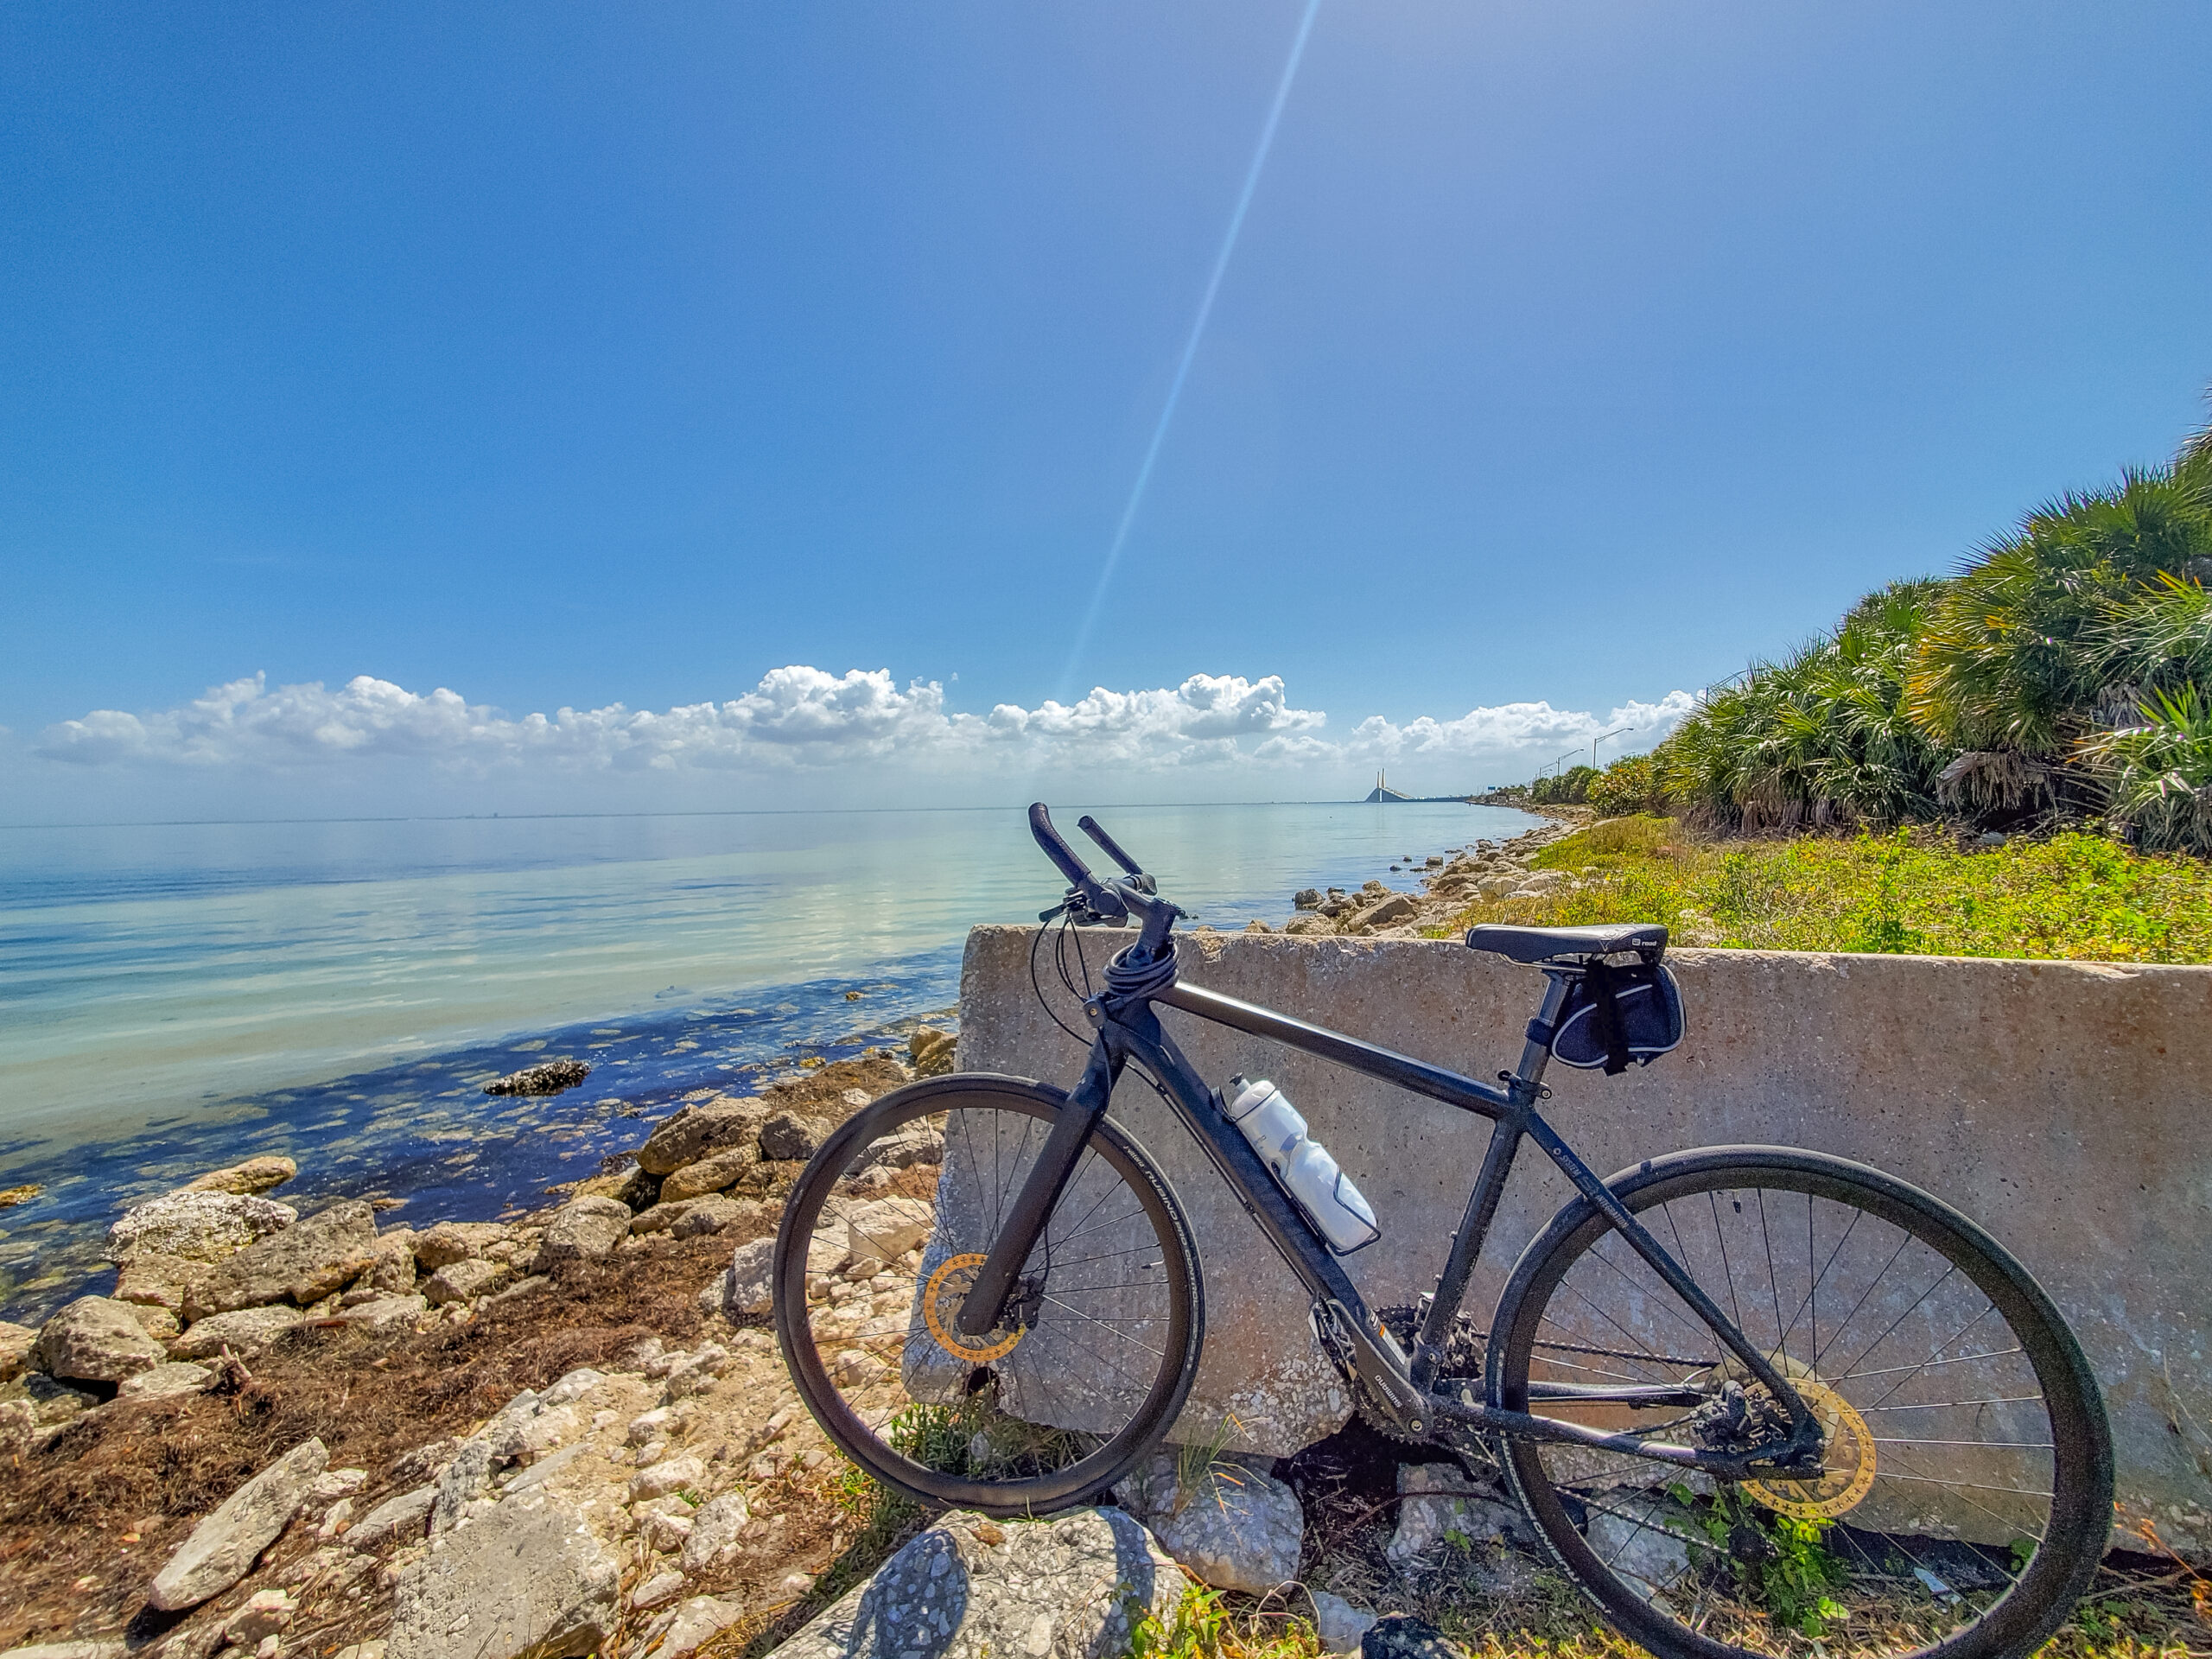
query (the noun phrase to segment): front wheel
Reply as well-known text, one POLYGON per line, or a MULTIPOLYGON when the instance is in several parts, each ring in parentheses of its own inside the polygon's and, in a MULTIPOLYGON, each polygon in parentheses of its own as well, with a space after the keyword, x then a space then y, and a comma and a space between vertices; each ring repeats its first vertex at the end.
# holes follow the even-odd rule
POLYGON ((774 1320, 787 1370, 823 1430, 873 1477, 924 1502, 1001 1515, 1052 1510, 1086 1498, 1119 1478, 1165 1431, 1182 1405, 1195 1372, 1203 1325, 1201 1286, 1187 1224, 1169 1185, 1139 1144, 1109 1120, 1096 1124, 1023 1268, 1000 1325, 976 1337, 961 1332, 957 1319, 965 1294, 1068 1098, 1063 1092, 1027 1080, 971 1073, 915 1084, 884 1096, 836 1130, 810 1163, 787 1204, 773 1257, 774 1320))
MULTIPOLYGON (((2025 1656, 2059 1625, 2095 1571, 2110 1525, 2113 1473, 2109 1430, 2094 1376, 2065 1322, 2026 1268, 1973 1222, 1918 1188, 1851 1161, 1790 1148, 1722 1147, 1673 1155, 1612 1178, 1611 1190, 1800 1395, 1824 1428, 1819 1475, 1729 1483, 1625 1452, 1522 1440, 1506 1448, 1507 1471, 1550 1552, 1624 1632, 1662 1659, 1815 1652, 1815 1639, 1956 1659, 2025 1656)), ((1503 1298, 1490 1350, 1490 1390, 1496 1404, 1659 1440, 1719 1450, 1761 1445, 1787 1414, 1586 1198, 1568 1205, 1524 1254, 1503 1298), (1557 1384, 1669 1384, 1701 1401, 1639 1408, 1573 1402, 1557 1384)))

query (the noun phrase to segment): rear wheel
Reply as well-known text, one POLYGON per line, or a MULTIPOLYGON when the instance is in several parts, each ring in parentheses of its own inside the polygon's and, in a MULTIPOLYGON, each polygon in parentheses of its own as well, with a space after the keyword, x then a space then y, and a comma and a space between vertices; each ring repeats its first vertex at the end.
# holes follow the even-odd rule
POLYGON ((775 1254, 775 1323, 786 1364, 809 1408, 830 1438, 874 1477, 923 1501, 1001 1514, 1058 1509, 1092 1495, 1126 1471, 1173 1421, 1194 1376, 1202 1328, 1200 1284, 1187 1225, 1170 1188, 1141 1147, 1109 1120, 1096 1125, 1020 1276, 1007 1311, 995 1329, 971 1338, 957 1329, 962 1302, 1068 1097, 1057 1090, 1024 1080, 970 1074, 919 1083, 881 1098, 837 1130, 808 1166, 787 1206, 775 1254))
MULTIPOLYGON (((2095 1570, 2110 1524, 2113 1474, 2109 1428, 2087 1362, 2050 1300, 2022 1265, 1959 1212, 1908 1184, 1840 1159, 1789 1149, 1727 1147, 1661 1159, 1609 1184, 1623 1203, 1779 1370, 1824 1426, 1823 1469, 1817 1478, 1729 1483, 1625 1452, 1522 1440, 1505 1448, 1508 1473, 1552 1554, 1625 1633, 1662 1659, 1813 1651, 1815 1638, 1967 1659, 2027 1654, 2061 1622, 2095 1570)), ((1568 1206, 1524 1255, 1503 1299, 1489 1359, 1497 1404, 1661 1441, 1719 1449, 1763 1443, 1779 1407, 1586 1199, 1568 1206), (1546 1384, 1687 1384, 1702 1401, 1633 1408, 1546 1398, 1546 1384)))

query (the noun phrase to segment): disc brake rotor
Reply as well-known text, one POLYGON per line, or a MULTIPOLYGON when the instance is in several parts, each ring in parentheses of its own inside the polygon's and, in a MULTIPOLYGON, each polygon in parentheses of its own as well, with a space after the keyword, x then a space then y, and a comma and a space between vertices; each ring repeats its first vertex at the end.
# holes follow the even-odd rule
MULTIPOLYGON (((1865 1497, 1877 1475, 1877 1453, 1871 1431, 1858 1410, 1802 1363, 1777 1353, 1768 1359, 1783 1375, 1821 1427, 1823 1471, 1817 1478, 1804 1479, 1774 1478, 1744 1481, 1739 1490, 1765 1508, 1796 1519, 1834 1519, 1853 1508, 1865 1497)), ((1752 1389, 1758 1386, 1741 1363, 1732 1360, 1722 1369, 1723 1374, 1752 1389)))
POLYGON ((1009 1332, 1002 1326, 972 1339, 958 1331, 956 1321, 987 1257, 981 1253, 955 1255, 940 1264, 926 1281, 922 1297, 925 1321, 931 1337, 946 1353, 969 1364, 984 1364, 1010 1352, 1026 1334, 1027 1327, 1020 1325, 1009 1332))

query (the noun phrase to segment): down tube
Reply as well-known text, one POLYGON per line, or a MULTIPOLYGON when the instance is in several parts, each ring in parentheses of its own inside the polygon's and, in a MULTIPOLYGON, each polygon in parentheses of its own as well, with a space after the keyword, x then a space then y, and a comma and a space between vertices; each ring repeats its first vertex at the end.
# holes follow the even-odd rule
POLYGON ((1337 1300, 1355 1320, 1360 1335, 1371 1342, 1380 1336, 1380 1327, 1350 1279, 1306 1219, 1269 1174, 1257 1154, 1217 1107, 1212 1093, 1160 1025, 1155 1014, 1147 1007, 1118 1027, 1128 1050, 1166 1085, 1171 1103, 1238 1198, 1314 1299, 1337 1300))

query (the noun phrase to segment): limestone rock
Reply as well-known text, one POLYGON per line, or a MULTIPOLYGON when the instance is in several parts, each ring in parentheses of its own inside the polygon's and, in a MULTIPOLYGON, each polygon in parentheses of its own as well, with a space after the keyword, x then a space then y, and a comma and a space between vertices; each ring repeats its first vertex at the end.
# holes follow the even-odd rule
POLYGON ((677 1570, 668 1570, 658 1574, 641 1584, 631 1593, 630 1605, 633 1610, 649 1610, 658 1606, 680 1595, 686 1583, 685 1573, 677 1570))
POLYGON ((44 1428, 64 1423, 100 1402, 92 1395, 37 1371, 27 1371, 4 1384, 0 1384, 0 1407, 22 1427, 44 1428))
POLYGON ((692 1198, 677 1201, 661 1201, 636 1214, 630 1224, 630 1232, 636 1236, 671 1230, 698 1199, 692 1198))
POLYGON ((265 1154, 201 1175, 187 1185, 186 1191, 210 1192, 254 1197, 287 1183, 297 1175, 297 1165, 291 1157, 265 1154))
POLYGON ((1322 901, 1323 895, 1318 889, 1307 888, 1297 891, 1293 899, 1294 909, 1300 911, 1313 911, 1319 908, 1322 901))
POLYGON ((720 1231, 756 1212, 760 1205, 711 1194, 691 1204, 671 1230, 676 1238, 683 1239, 720 1231))
POLYGON ((219 1356, 226 1346, 241 1360, 251 1361, 304 1321, 304 1316, 295 1307, 281 1306, 243 1308, 196 1320, 170 1348, 171 1357, 187 1360, 209 1359, 219 1356))
POLYGON ((558 1209, 546 1230, 536 1259, 536 1271, 543 1271, 556 1262, 580 1260, 602 1260, 611 1254, 627 1231, 632 1216, 627 1206, 612 1198, 594 1196, 575 1199, 558 1209))
POLYGON ((124 1380, 118 1389, 118 1400, 151 1400, 205 1391, 216 1382, 216 1373, 209 1368, 188 1362, 164 1362, 124 1380))
POLYGON ((1043 1522, 996 1523, 969 1512, 944 1516, 895 1554, 878 1572, 804 1627, 779 1650, 780 1659, 893 1659, 916 1651, 937 1659, 975 1659, 1019 1655, 1029 1659, 1113 1659, 1129 1647, 1129 1604, 1170 1618, 1189 1583, 1135 1520, 1117 1510, 1081 1508, 1043 1522))
POLYGON ((420 1271, 431 1274, 459 1261, 480 1258, 493 1245, 511 1239, 512 1230, 500 1224, 442 1222, 413 1236, 412 1249, 420 1271))
POLYGON ((658 1194, 663 1204, 680 1202, 721 1192, 752 1172, 761 1161, 757 1147, 749 1144, 729 1147, 672 1172, 663 1182, 658 1194))
POLYGON ((403 1224, 379 1232, 372 1248, 372 1263, 365 1280, 365 1287, 390 1294, 404 1294, 415 1289, 418 1275, 415 1247, 416 1236, 411 1229, 403 1224))
POLYGON ((1286 935, 1304 936, 1332 934, 1337 931, 1332 922, 1314 913, 1294 916, 1281 930, 1286 935))
POLYGON ((612 1641, 620 1625, 620 1568, 580 1516, 538 1487, 503 1500, 432 1541, 428 1554, 397 1574, 388 1643, 388 1659, 578 1659, 612 1641))
POLYGON ((238 1489, 198 1525, 155 1579, 149 1593, 149 1605, 161 1611, 179 1611, 194 1607, 224 1592, 250 1571, 262 1553, 283 1531, 327 1465, 327 1452, 320 1439, 311 1439, 289 1452, 238 1489))
POLYGON ((514 1268, 505 1263, 480 1259, 468 1259, 451 1263, 435 1272, 423 1285, 423 1294, 429 1306, 437 1306, 472 1300, 504 1287, 518 1277, 514 1268))
POLYGON ((943 1163, 944 1153, 944 1132, 924 1121, 913 1121, 874 1142, 865 1151, 857 1166, 858 1170, 881 1166, 889 1170, 918 1165, 936 1166, 943 1163))
POLYGON ((298 1606, 289 1593, 281 1587, 257 1591, 223 1625, 225 1638, 234 1646, 251 1647, 289 1627, 298 1606))
POLYGON ((658 1126, 638 1153, 639 1166, 651 1174, 664 1176, 724 1150, 755 1143, 768 1109, 756 1098, 723 1096, 685 1107, 658 1126))
POLYGON ((118 1637, 79 1639, 26 1646, 0 1653, 0 1659, 123 1659, 128 1649, 123 1638, 118 1637))
POLYGON ((683 1549, 683 1571, 694 1576, 720 1565, 736 1552, 743 1529, 750 1519, 748 1503, 741 1494, 731 1493, 711 1499, 693 1515, 691 1529, 683 1549))
POLYGON ((430 1311, 428 1299, 421 1294, 401 1294, 378 1297, 340 1310, 337 1317, 352 1325, 376 1332, 410 1327, 430 1311))
POLYGON ((1397 1529, 1384 1552, 1393 1564, 1403 1568, 1450 1535, 1470 1544, 1506 1538, 1517 1542, 1534 1541, 1526 1519, 1517 1505, 1503 1500, 1486 1486, 1471 1480, 1457 1465, 1446 1463, 1400 1465, 1396 1484, 1402 1497, 1397 1529))
POLYGON ((772 1266, 774 1239, 764 1238, 738 1246, 734 1253, 727 1304, 744 1314, 762 1314, 772 1311, 773 1289, 772 1266))
POLYGON ((689 1599, 653 1623, 645 1633, 644 1646, 658 1659, 683 1659, 716 1634, 738 1621, 742 1615, 741 1605, 733 1599, 701 1596, 689 1599))
POLYGON ((1310 1592, 1315 1612, 1317 1637, 1323 1653, 1341 1654, 1359 1651, 1367 1631, 1377 1623, 1376 1615, 1360 1610, 1344 1599, 1327 1592, 1319 1591, 1310 1592))
POLYGON ((889 1262, 928 1239, 935 1221, 931 1205, 917 1198, 892 1197, 861 1205, 852 1212, 846 1224, 848 1253, 855 1262, 889 1262))
POLYGON ((486 1096, 544 1096, 556 1094, 582 1083, 590 1074, 591 1067, 586 1063, 569 1057, 540 1063, 494 1080, 482 1088, 486 1096))
POLYGON ((1178 1450, 1171 1446, 1155 1453, 1114 1488, 1116 1498, 1140 1517, 1172 1556, 1197 1577, 1217 1587, 1263 1595, 1297 1577, 1303 1531, 1303 1511, 1294 1491, 1249 1460, 1218 1457, 1195 1474, 1187 1490, 1180 1480, 1178 1450))
POLYGON ((226 1258, 188 1293, 185 1312, 194 1319, 289 1300, 305 1306, 342 1288, 372 1266, 376 1233, 371 1205, 356 1200, 336 1204, 226 1258))
POLYGON ((149 1250, 133 1251, 120 1265, 112 1299, 135 1305, 159 1306, 181 1314, 190 1288, 210 1270, 208 1263, 149 1250))
POLYGON ((0 1321, 0 1382, 14 1377, 24 1370, 38 1341, 39 1332, 35 1328, 7 1321, 0 1321))
POLYGON ((956 1039, 951 1033, 925 1026, 917 1028, 909 1039, 909 1052, 915 1077, 920 1079, 950 1074, 955 1068, 956 1039))
POLYGON ((165 1356, 161 1344, 147 1333, 130 1306, 93 1295, 74 1300, 54 1314, 41 1330, 36 1351, 40 1368, 57 1378, 115 1383, 161 1363, 165 1356))
POLYGON ((648 1502, 696 1486, 705 1479, 705 1466, 699 1458, 688 1455, 665 1459, 640 1470, 629 1482, 629 1497, 632 1503, 648 1502))
POLYGON ((1419 913, 1419 902, 1409 893, 1395 893, 1359 913, 1356 919, 1357 925, 1371 927, 1388 926, 1414 919, 1419 913))
POLYGON ((181 1322, 177 1313, 170 1308, 153 1304, 120 1302, 118 1298, 119 1305, 126 1307, 149 1337, 166 1350, 166 1345, 176 1339, 181 1330, 181 1322))
POLYGON ((142 1251, 201 1262, 215 1262, 294 1225, 299 1215, 291 1206, 261 1198, 224 1192, 181 1189, 131 1207, 108 1230, 105 1251, 109 1260, 120 1262, 142 1251))
POLYGON ((827 1119, 781 1110, 766 1120, 758 1136, 760 1154, 764 1160, 804 1160, 811 1158, 836 1125, 827 1119))
POLYGON ((346 1542, 359 1551, 375 1548, 396 1539, 408 1543, 422 1537, 426 1531, 436 1493, 435 1485, 425 1484, 388 1498, 355 1522, 346 1535, 346 1542))

